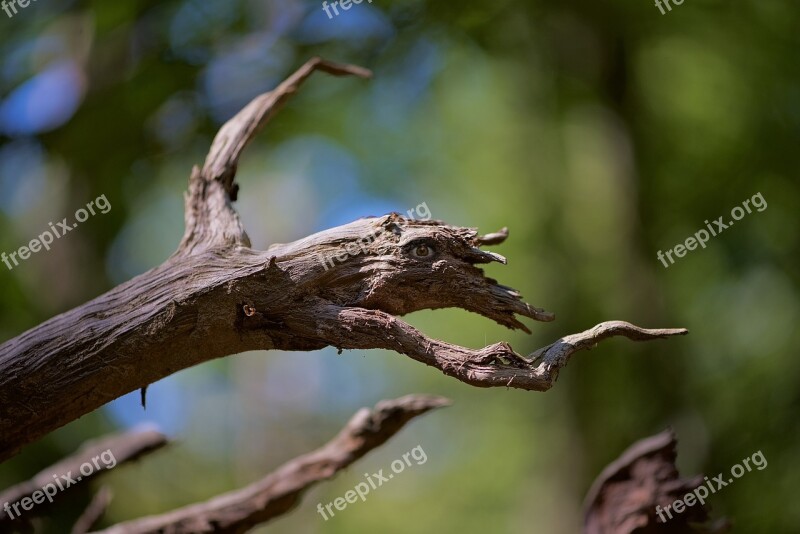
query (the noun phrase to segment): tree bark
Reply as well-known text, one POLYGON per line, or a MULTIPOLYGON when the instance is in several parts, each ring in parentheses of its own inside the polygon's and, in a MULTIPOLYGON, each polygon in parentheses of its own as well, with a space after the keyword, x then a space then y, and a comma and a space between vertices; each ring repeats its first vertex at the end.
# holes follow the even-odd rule
POLYGON ((163 514, 118 524, 102 531, 103 534, 200 534, 205 533, 226 534, 243 533, 255 526, 288 513, 298 504, 305 491, 320 482, 331 478, 395 435, 411 420, 431 410, 449 405, 450 401, 442 397, 418 395, 411 395, 397 399, 381 401, 371 410, 364 407, 354 415, 339 434, 321 448, 287 462, 272 473, 244 488, 217 496, 208 501, 192 505, 163 514))
POLYGON ((239 192, 234 180, 239 157, 249 141, 314 71, 369 77, 369 71, 356 66, 338 65, 315 57, 274 90, 259 96, 220 129, 203 167, 192 169, 185 206, 186 231, 179 248, 166 262, 83 305, 51 319, 0 346, 0 463, 17 453, 21 447, 119 397, 183 369, 219 357, 259 349, 312 350, 333 346, 342 349, 384 348, 400 352, 473 386, 549 390, 571 355, 607 337, 621 335, 637 341, 686 334, 684 329, 645 330, 620 321, 600 324, 588 332, 565 337, 526 360, 504 342, 473 351, 429 338, 396 317, 416 310, 458 307, 480 314, 510 328, 528 330, 516 315, 542 321, 554 320, 552 314, 524 303, 517 292, 486 277, 477 265, 506 259, 480 247, 502 243, 507 231, 481 236, 473 229, 448 226, 442 222, 408 220, 396 214, 360 220, 313 235, 293 243, 270 246, 266 251, 255 251, 232 204, 239 192))

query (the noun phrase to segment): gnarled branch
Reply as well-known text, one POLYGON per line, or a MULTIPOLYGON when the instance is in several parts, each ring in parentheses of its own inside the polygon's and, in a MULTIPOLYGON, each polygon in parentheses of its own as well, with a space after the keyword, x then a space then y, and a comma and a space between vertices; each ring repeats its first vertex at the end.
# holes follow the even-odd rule
POLYGON ((529 331, 519 318, 550 322, 554 315, 523 302, 518 292, 485 276, 479 265, 493 262, 506 263, 504 256, 480 248, 503 243, 508 230, 480 236, 475 229, 450 226, 440 221, 406 219, 397 214, 363 219, 287 244, 273 245, 265 251, 252 250, 243 227, 231 204, 236 199, 235 169, 243 148, 315 69, 334 74, 370 75, 365 69, 313 59, 273 91, 258 97, 220 129, 203 167, 192 170, 186 202, 186 233, 177 251, 165 263, 0 345, 0 462, 15 454, 21 447, 112 400, 180 370, 219 357, 259 349, 312 350, 330 346, 342 348, 386 348, 402 352, 471 385, 484 387, 505 386, 540 391, 550 388, 571 354, 613 334, 641 340, 683 334, 686 330, 644 330, 627 323, 604 323, 585 333, 566 337, 527 360, 517 354, 504 342, 475 351, 428 338, 396 317, 416 310, 456 307, 475 312, 509 328, 529 331))
POLYGON ((615 336, 622 336, 635 341, 644 341, 686 334, 686 329, 643 329, 622 321, 613 321, 599 324, 590 330, 565 337, 525 358, 516 353, 508 343, 500 342, 477 351, 429 338, 408 324, 388 313, 378 310, 320 305, 312 321, 304 325, 294 324, 295 331, 313 330, 330 344, 345 349, 381 348, 396 351, 440 370, 445 374, 476 387, 508 387, 536 391, 546 391, 554 385, 560 369, 566 365, 571 355, 578 351, 590 349, 601 340, 615 336))

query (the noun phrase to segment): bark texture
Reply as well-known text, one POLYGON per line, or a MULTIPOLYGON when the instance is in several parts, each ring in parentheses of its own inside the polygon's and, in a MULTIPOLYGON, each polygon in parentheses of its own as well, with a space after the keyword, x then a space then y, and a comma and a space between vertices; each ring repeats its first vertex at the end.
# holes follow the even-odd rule
POLYGON ((359 67, 333 64, 315 57, 275 89, 256 98, 219 130, 203 167, 192 169, 185 205, 185 234, 176 252, 161 265, 0 345, 0 463, 17 453, 21 447, 119 397, 183 369, 216 358, 256 349, 313 350, 331 346, 341 349, 385 348, 399 352, 473 386, 517 388, 538 391, 549 389, 572 354, 606 338, 620 335, 636 341, 686 334, 684 329, 643 329, 621 321, 603 323, 583 333, 565 337, 525 359, 502 342, 475 351, 429 338, 397 317, 416 310, 458 307, 480 314, 510 328, 528 330, 519 318, 550 321, 554 315, 523 302, 518 292, 485 276, 479 265, 506 259, 481 248, 503 242, 507 230, 481 236, 473 229, 450 226, 440 221, 411 221, 396 214, 364 219, 315 234, 293 243, 273 245, 265 251, 253 250, 233 204, 239 192, 234 180, 239 157, 249 141, 314 71, 368 77, 371 73, 359 67))

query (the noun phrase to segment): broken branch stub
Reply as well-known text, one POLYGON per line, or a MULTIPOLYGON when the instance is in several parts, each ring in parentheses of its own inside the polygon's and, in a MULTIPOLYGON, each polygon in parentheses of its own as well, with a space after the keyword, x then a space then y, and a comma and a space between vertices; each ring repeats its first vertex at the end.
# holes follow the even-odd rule
POLYGON ((584 534, 684 534, 689 533, 722 534, 729 531, 731 524, 725 519, 710 521, 708 504, 699 501, 680 512, 665 514, 664 509, 691 493, 705 482, 702 474, 684 480, 676 467, 677 451, 677 439, 670 429, 659 434, 637 441, 605 468, 595 481, 587 494, 585 506, 584 534))

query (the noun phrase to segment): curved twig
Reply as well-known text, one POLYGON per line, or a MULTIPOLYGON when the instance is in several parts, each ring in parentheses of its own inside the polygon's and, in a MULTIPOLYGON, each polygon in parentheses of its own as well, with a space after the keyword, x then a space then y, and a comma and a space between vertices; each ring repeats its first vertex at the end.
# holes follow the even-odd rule
POLYGON ((238 188, 234 181, 239 159, 246 146, 264 126, 298 90, 302 83, 310 77, 312 73, 319 70, 335 76, 355 76, 368 79, 372 74, 369 70, 353 65, 339 64, 316 57, 308 61, 272 91, 259 95, 221 127, 214 139, 202 169, 195 167, 192 172, 185 204, 185 233, 176 255, 195 254, 199 249, 228 246, 250 246, 250 241, 236 211, 231 207, 231 202, 236 200, 238 188))

